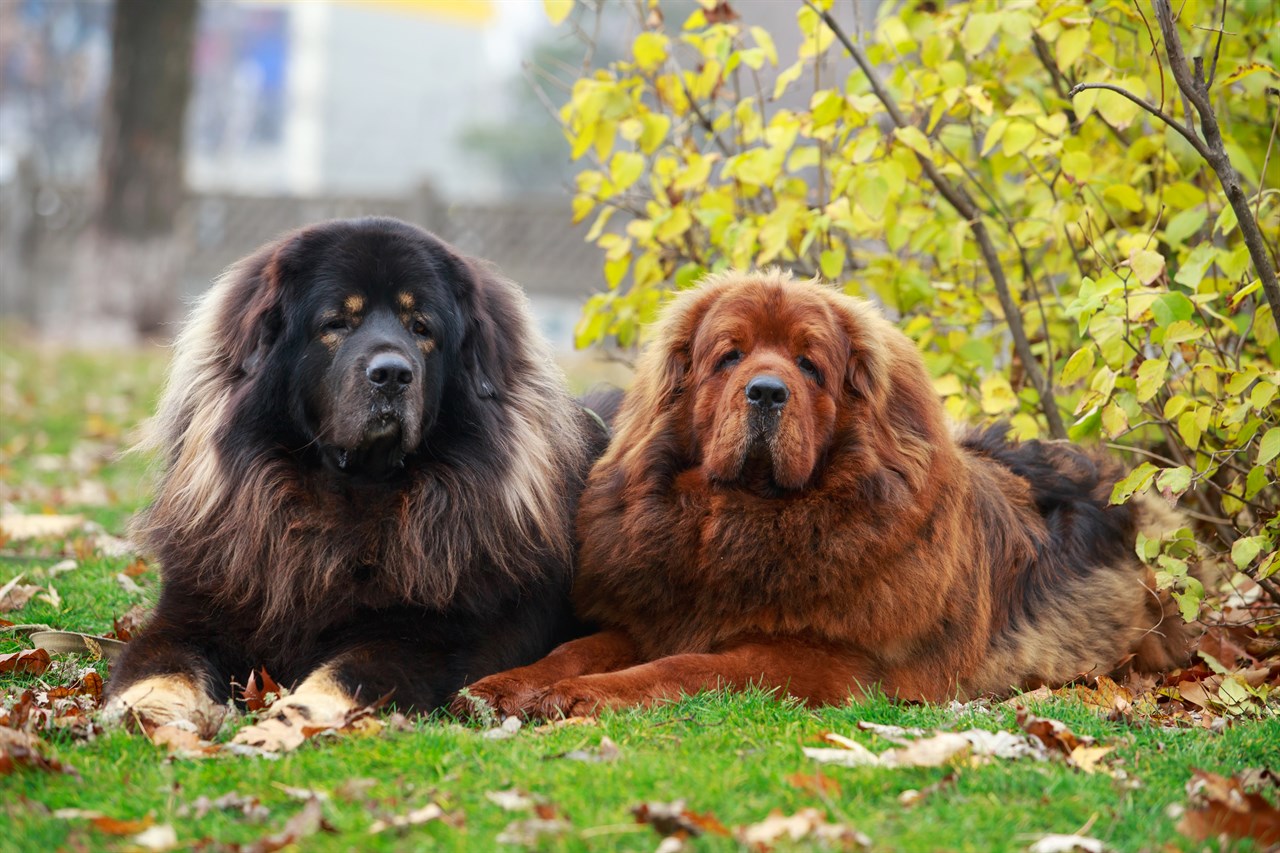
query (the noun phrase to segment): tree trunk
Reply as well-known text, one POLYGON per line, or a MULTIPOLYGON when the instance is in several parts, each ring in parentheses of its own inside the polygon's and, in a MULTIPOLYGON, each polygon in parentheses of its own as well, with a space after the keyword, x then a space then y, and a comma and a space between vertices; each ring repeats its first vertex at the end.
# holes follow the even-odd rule
POLYGON ((111 75, 103 124, 94 220, 74 260, 73 300, 69 311, 80 320, 74 333, 80 344, 127 343, 175 318, 181 254, 178 225, 185 194, 184 175, 185 114, 192 83, 192 58, 199 0, 116 0, 113 17, 111 75))

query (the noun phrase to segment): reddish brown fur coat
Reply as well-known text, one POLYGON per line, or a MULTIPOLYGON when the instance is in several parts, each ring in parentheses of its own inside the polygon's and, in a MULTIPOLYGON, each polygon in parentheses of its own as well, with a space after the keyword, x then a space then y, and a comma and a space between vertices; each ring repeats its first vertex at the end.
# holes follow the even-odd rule
POLYGON ((566 644, 539 663, 483 680, 470 691, 508 713, 579 714, 605 706, 646 703, 718 686, 777 687, 811 703, 835 703, 876 685, 893 697, 935 701, 1069 680, 1081 674, 1109 672, 1128 659, 1146 670, 1169 666, 1183 655, 1187 637, 1132 552, 1137 529, 1179 526, 1177 518, 1153 505, 1108 506, 1114 464, 1066 443, 1008 443, 999 429, 954 436, 914 345, 871 306, 823 286, 769 272, 715 277, 670 304, 619 415, 613 442, 590 476, 578 516, 580 560, 573 596, 580 615, 603 628, 600 634, 566 644), (761 374, 782 379, 791 393, 763 453, 743 388, 761 374))

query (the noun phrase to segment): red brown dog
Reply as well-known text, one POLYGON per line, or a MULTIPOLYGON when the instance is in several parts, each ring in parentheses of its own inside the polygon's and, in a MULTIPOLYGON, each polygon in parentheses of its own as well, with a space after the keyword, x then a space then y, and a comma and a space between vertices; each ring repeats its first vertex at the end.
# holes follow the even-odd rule
POLYGON ((709 688, 773 687, 813 704, 844 702, 875 686, 901 699, 939 701, 1062 682, 1129 664, 1149 671, 1173 666, 1186 652, 1188 633, 1133 552, 1135 534, 1179 527, 1180 519, 1157 502, 1110 506, 1107 500, 1120 468, 1104 458, 1064 442, 1009 442, 1002 427, 953 433, 914 344, 871 306, 819 284, 765 272, 716 276, 670 303, 619 415, 612 445, 591 473, 578 516, 580 562, 573 593, 579 615, 600 625, 600 633, 562 645, 539 663, 484 678, 453 704, 456 711, 482 699, 504 714, 573 715, 679 697, 709 688))

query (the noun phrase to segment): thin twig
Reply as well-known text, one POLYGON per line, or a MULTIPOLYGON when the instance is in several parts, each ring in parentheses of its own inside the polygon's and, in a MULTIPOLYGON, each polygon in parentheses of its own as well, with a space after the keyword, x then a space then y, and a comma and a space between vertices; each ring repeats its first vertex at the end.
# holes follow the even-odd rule
POLYGON ((1210 152, 1202 141, 1186 126, 1177 121, 1156 106, 1121 87, 1106 83, 1086 83, 1078 83, 1068 94, 1073 96, 1084 90, 1095 89, 1110 91, 1120 95, 1132 102, 1153 116, 1158 118, 1185 138, 1199 154, 1207 160, 1210 156, 1210 152))

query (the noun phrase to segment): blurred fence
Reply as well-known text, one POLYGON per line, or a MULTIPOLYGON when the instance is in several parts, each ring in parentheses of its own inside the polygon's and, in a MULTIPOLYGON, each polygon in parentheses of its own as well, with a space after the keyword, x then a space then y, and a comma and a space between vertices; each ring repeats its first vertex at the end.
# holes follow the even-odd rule
MULTIPOLYGON (((220 193, 193 193, 187 200, 178 225, 183 260, 181 277, 175 284, 184 302, 201 292, 228 265, 282 232, 323 219, 369 215, 388 215, 416 223, 447 240, 466 253, 489 260, 528 291, 535 304, 556 305, 561 311, 581 303, 589 293, 603 286, 599 250, 583 241, 587 225, 573 227, 568 196, 540 197, 492 202, 448 202, 423 187, 399 197, 312 197, 256 196, 220 193)), ((73 247, 91 220, 91 191, 87 188, 35 183, 16 171, 0 184, 0 314, 39 324, 69 298, 73 247)))

